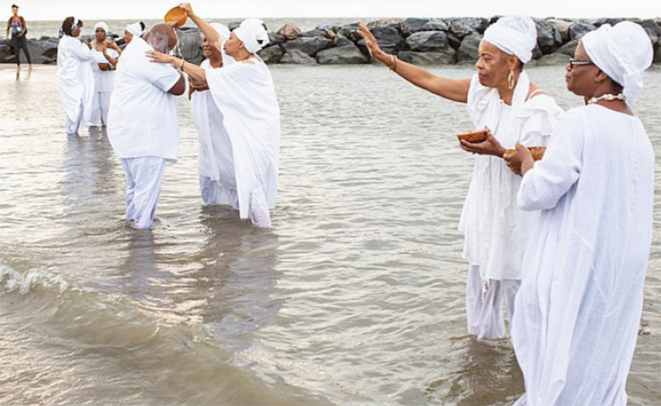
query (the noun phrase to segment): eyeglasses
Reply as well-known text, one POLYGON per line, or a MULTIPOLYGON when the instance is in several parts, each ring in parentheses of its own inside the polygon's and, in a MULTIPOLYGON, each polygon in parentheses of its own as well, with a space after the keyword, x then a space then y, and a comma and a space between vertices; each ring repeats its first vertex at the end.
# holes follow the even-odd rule
POLYGON ((568 65, 569 63, 570 70, 574 68, 573 67, 577 65, 579 66, 590 65, 594 65, 594 62, 588 60, 584 60, 570 59, 568 65))

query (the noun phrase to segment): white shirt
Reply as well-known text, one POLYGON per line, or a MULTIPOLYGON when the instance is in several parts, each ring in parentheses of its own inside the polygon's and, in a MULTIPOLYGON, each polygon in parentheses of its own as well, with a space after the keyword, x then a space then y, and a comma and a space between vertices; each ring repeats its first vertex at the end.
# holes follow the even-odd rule
POLYGON ((151 62, 145 53, 153 48, 143 39, 134 37, 133 41, 124 50, 117 66, 115 88, 111 97, 108 128, 109 140, 119 158, 130 158, 150 156, 164 158, 175 163, 178 156, 178 113, 176 96, 167 93, 180 79, 180 73, 168 64, 151 62))
POLYGON ((70 36, 65 35, 60 40, 58 45, 57 71, 56 76, 62 103, 69 120, 73 121, 77 121, 79 117, 81 105, 82 105, 85 120, 89 122, 91 117, 94 87, 94 80, 90 63, 93 59, 93 55, 90 49, 79 40, 70 36))
MULTIPOLYGON (((94 60, 91 64, 95 83, 95 92, 112 92, 114 87, 115 71, 103 71, 99 68, 98 64, 106 64, 110 65, 110 63, 103 54, 102 52, 96 51, 93 47, 92 52, 94 56, 94 60)), ((113 49, 107 49, 107 54, 113 58, 119 58, 119 53, 113 49)))

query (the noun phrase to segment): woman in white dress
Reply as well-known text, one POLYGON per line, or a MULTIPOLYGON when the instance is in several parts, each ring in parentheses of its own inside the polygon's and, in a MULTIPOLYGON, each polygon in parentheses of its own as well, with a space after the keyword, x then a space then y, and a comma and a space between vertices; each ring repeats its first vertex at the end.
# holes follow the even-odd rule
POLYGON ((527 240, 527 233, 537 219, 537 214, 520 211, 516 206, 516 196, 521 178, 509 169, 501 158, 508 148, 513 148, 517 142, 529 146, 544 146, 562 112, 553 99, 530 80, 523 67, 531 59, 537 36, 535 23, 527 16, 508 16, 501 18, 486 30, 479 48, 479 58, 476 64, 477 74, 470 78, 456 80, 437 76, 426 70, 398 60, 396 56, 387 54, 380 49, 375 38, 361 22, 359 31, 373 57, 386 65, 397 74, 416 86, 449 100, 467 104, 469 114, 476 129, 488 128, 491 133, 484 143, 471 143, 461 140, 461 148, 476 155, 473 176, 458 227, 465 236, 463 256, 469 265, 466 296, 468 332, 480 339, 500 339, 506 336, 503 313, 503 307, 507 308, 510 321, 514 310, 514 299, 520 283, 523 254, 527 240))
POLYGON ((655 162, 653 148, 642 124, 630 109, 643 87, 644 70, 650 66, 653 56, 652 46, 644 29, 632 22, 623 22, 612 27, 606 24, 582 38, 566 74, 568 90, 586 99, 588 105, 570 110, 558 125, 542 160, 534 164, 528 150, 517 145, 515 170, 523 158, 522 170, 524 174, 518 197, 518 206, 524 210, 542 210, 540 221, 532 233, 524 259, 524 273, 512 326, 512 342, 525 379, 526 395, 517 401, 516 406, 623 406, 627 405, 626 380, 634 352, 642 309, 644 282, 652 240, 655 162))
POLYGON ((108 114, 110 103, 110 98, 114 85, 115 70, 121 51, 119 47, 112 41, 108 41, 108 33, 109 29, 107 23, 100 22, 95 25, 95 39, 92 44, 92 48, 94 56, 94 60, 91 64, 94 77, 95 87, 92 111, 92 121, 90 124, 94 126, 107 126, 108 120, 108 114))

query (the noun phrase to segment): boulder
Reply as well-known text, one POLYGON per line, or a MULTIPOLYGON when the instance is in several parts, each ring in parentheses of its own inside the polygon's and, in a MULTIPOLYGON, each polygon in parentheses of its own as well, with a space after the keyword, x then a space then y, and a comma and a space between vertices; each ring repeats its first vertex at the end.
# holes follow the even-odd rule
POLYGON ((547 19, 546 23, 551 25, 560 32, 561 37, 563 43, 570 41, 570 27, 573 22, 557 19, 547 19))
POLYGON ((341 34, 336 34, 332 41, 332 46, 334 47, 355 46, 355 44, 341 34))
POLYGON ((302 36, 302 32, 298 27, 291 23, 286 23, 285 25, 280 28, 277 32, 278 34, 282 35, 288 40, 294 40, 301 37, 302 36))
POLYGON ((534 19, 537 31, 537 44, 542 54, 547 55, 556 51, 559 47, 563 45, 562 36, 559 30, 553 25, 543 20, 538 19, 534 19))
POLYGON ((490 24, 490 21, 484 18, 478 17, 464 17, 460 18, 447 19, 451 22, 455 22, 461 25, 464 25, 468 27, 472 30, 480 34, 483 34, 490 24))
POLYGON ((282 58, 285 53, 284 49, 279 45, 275 45, 269 46, 265 48, 258 52, 258 54, 263 61, 268 64, 276 64, 280 62, 282 58))
POLYGON ((325 31, 324 29, 325 37, 328 39, 333 40, 337 35, 333 30, 327 29, 325 31))
POLYGON ((423 31, 448 31, 448 26, 443 20, 435 18, 408 18, 401 23, 401 29, 404 36, 407 37, 415 33, 423 31))
POLYGON ((661 43, 658 43, 655 48, 654 51, 654 63, 661 63, 661 43))
POLYGON ((448 32, 460 40, 463 40, 463 38, 476 32, 476 31, 467 25, 457 21, 454 21, 449 24, 448 32))
POLYGON ((308 37, 326 37, 326 35, 325 30, 315 30, 317 29, 308 31, 302 33, 301 37, 307 38, 308 37))
POLYGON ((384 27, 377 27, 372 30, 371 29, 372 33, 377 40, 377 42, 383 51, 390 54, 396 54, 400 50, 405 48, 405 42, 399 31, 391 26, 386 26, 384 27))
POLYGON ((330 30, 336 33, 340 31, 344 24, 334 23, 326 23, 318 25, 318 26, 314 29, 323 31, 330 30))
POLYGON ((644 28, 653 44, 657 44, 661 35, 661 27, 653 20, 649 19, 640 22, 639 24, 644 28))
POLYGON ((554 54, 545 55, 541 57, 541 58, 537 60, 537 66, 545 66, 566 65, 572 57, 565 54, 557 53, 552 53, 554 54))
POLYGON ((293 49, 289 50, 281 57, 280 62, 282 64, 309 65, 316 65, 317 61, 306 53, 298 49, 293 49))
POLYGON ((348 46, 344 46, 323 50, 318 53, 316 58, 319 64, 329 65, 330 64, 364 64, 369 62, 371 59, 364 54, 354 45, 350 45, 348 46))
POLYGON ((198 65, 205 59, 201 48, 202 42, 199 29, 193 28, 194 29, 181 30, 177 30, 177 36, 179 40, 179 45, 178 45, 181 55, 185 60, 198 65))
POLYGON ((578 46, 579 40, 573 40, 560 47, 556 52, 558 53, 567 55, 571 57, 572 58, 574 57, 575 51, 578 46))
POLYGON ((322 37, 309 37, 303 38, 287 41, 283 45, 287 52, 294 49, 299 50, 307 54, 308 56, 313 57, 320 51, 328 48, 332 46, 332 41, 322 37))
POLYGON ((269 40, 269 45, 275 45, 284 43, 286 41, 286 37, 280 34, 276 33, 269 32, 268 34, 269 40))
POLYGON ((402 23, 402 19, 398 18, 389 18, 387 19, 382 19, 370 22, 366 25, 369 30, 374 29, 372 28, 387 26, 395 24, 396 25, 402 23))
POLYGON ((457 51, 461 44, 461 39, 450 33, 448 33, 448 42, 451 47, 457 51))
POLYGON ((406 39, 406 42, 411 50, 417 52, 436 52, 445 50, 448 46, 448 38, 446 33, 441 31, 421 31, 413 34, 406 39))
POLYGON ((461 44, 457 52, 457 62, 477 61, 479 54, 479 47, 482 37, 479 33, 474 32, 463 39, 461 44))
POLYGON ((350 24, 346 24, 341 26, 339 30, 335 31, 336 33, 340 33, 340 34, 354 42, 355 42, 359 41, 362 37, 361 38, 357 32, 359 28, 359 27, 357 23, 354 23, 350 24))
POLYGON ((570 40, 577 40, 579 39, 588 32, 595 30, 596 26, 592 24, 585 22, 576 22, 570 25, 570 40))
POLYGON ((443 65, 455 63, 456 59, 456 52, 451 47, 443 52, 421 52, 403 51, 398 54, 398 58, 403 61, 417 65, 443 65))

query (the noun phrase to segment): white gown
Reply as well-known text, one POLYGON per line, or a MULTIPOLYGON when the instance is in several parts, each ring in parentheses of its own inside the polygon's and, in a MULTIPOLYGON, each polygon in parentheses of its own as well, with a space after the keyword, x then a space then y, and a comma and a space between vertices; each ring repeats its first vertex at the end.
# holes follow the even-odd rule
POLYGON ((517 299, 511 335, 517 358, 523 372, 527 393, 515 405, 547 406, 624 406, 628 403, 625 387, 637 337, 643 301, 643 286, 651 246, 654 190, 654 151, 639 119, 595 105, 570 110, 554 132, 544 158, 524 176, 518 197, 518 206, 525 210, 542 210, 540 221, 532 232, 524 260, 524 275, 517 299))
MULTIPOLYGON (((472 179, 460 220, 459 229, 465 235, 463 256, 469 264, 469 271, 467 287, 467 311, 468 331, 479 339, 497 339, 506 337, 502 307, 506 304, 510 318, 514 310, 514 300, 521 276, 523 255, 530 230, 537 220, 539 214, 523 212, 516 207, 516 198, 521 178, 510 170, 503 159, 499 157, 476 155, 472 179)), ((511 107, 505 104, 496 89, 484 87, 479 83, 477 75, 472 78, 467 103, 470 116, 476 129, 488 127, 504 148, 511 149, 519 142, 527 146, 545 146, 563 111, 550 96, 542 94, 526 99, 530 91, 530 81, 526 73, 522 72, 515 88, 511 107)))
POLYGON ((92 107, 94 90, 94 80, 91 65, 94 57, 92 51, 78 39, 65 35, 59 40, 58 47, 57 70, 56 75, 60 96, 67 118, 67 134, 76 134, 83 119, 87 123, 91 122, 92 107))
POLYGON ((216 204, 228 204, 238 207, 240 218, 245 219, 250 218, 257 227, 270 227, 271 223, 269 210, 275 207, 277 192, 280 128, 279 108, 271 75, 265 63, 257 58, 253 58, 248 61, 217 69, 207 70, 207 80, 214 103, 221 115, 216 117, 221 119, 230 141, 233 167, 224 168, 220 160, 217 169, 209 173, 210 177, 217 176, 222 179, 224 173, 233 170, 235 174, 236 193, 229 189, 217 195, 216 204))
MULTIPOLYGON (((102 71, 98 66, 100 63, 109 64, 109 62, 101 52, 97 51, 93 48, 94 59, 91 63, 92 70, 94 78, 94 92, 92 108, 91 120, 90 124, 96 126, 107 125, 111 93, 114 88, 115 71, 102 71)), ((108 49, 107 52, 112 58, 119 58, 118 52, 113 49, 108 49)))

